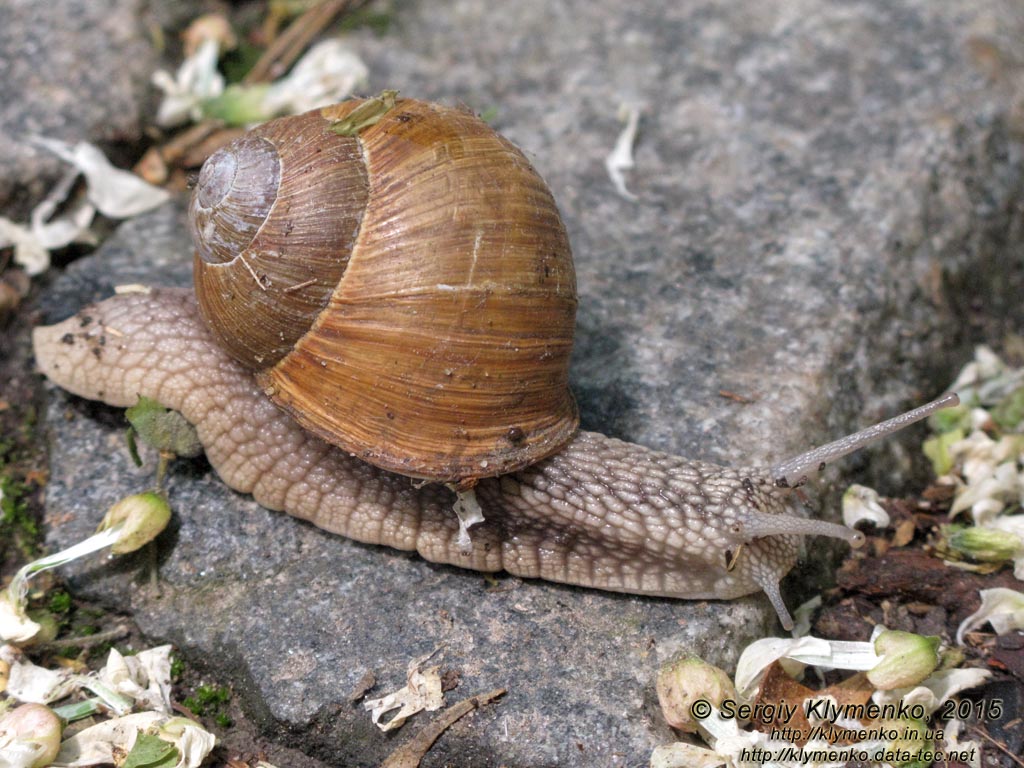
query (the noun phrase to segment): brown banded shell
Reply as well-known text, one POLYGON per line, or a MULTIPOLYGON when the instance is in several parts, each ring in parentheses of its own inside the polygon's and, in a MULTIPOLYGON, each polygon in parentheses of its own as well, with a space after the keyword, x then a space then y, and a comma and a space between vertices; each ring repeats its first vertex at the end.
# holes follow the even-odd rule
POLYGON ((354 101, 265 124, 212 156, 203 167, 189 212, 196 247, 195 284, 203 316, 231 354, 250 367, 269 396, 308 429, 373 464, 414 477, 458 482, 515 471, 557 451, 576 431, 579 417, 567 383, 576 305, 575 279, 568 239, 549 190, 520 151, 477 118, 462 111, 401 98, 377 123, 351 136, 339 136, 330 128, 363 102, 354 101))

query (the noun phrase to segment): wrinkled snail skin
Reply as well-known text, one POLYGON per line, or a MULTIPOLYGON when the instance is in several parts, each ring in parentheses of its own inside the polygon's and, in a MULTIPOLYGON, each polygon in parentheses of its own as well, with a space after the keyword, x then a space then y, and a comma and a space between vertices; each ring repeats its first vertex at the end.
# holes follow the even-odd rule
POLYGON ((123 294, 85 309, 62 323, 34 330, 36 362, 51 381, 80 396, 123 407, 145 395, 181 412, 195 425, 212 466, 230 487, 252 495, 260 505, 299 517, 329 531, 364 542, 418 551, 425 559, 483 571, 497 571, 608 590, 683 598, 734 598, 764 589, 783 612, 776 585, 797 559, 799 536, 782 533, 753 539, 742 530, 765 519, 814 527, 815 521, 777 516, 785 510, 785 490, 766 491, 768 475, 740 472, 661 453, 593 433, 581 432, 557 455, 515 474, 481 480, 476 489, 486 520, 471 529, 472 551, 464 554, 458 543, 458 521, 452 510, 453 494, 438 483, 416 487, 408 478, 380 470, 309 434, 265 397, 248 372, 221 350, 200 320, 191 290, 155 289, 148 294, 123 294))

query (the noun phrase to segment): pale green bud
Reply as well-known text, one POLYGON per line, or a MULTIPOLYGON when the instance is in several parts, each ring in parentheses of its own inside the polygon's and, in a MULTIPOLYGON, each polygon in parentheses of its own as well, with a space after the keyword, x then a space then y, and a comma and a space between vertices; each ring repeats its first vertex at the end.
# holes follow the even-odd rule
POLYGON ((0 718, 0 755, 6 759, 8 764, 17 768, 44 768, 54 761, 60 749, 62 726, 60 719, 52 710, 41 704, 32 703, 20 706, 0 718))
POLYGON ((139 549, 162 532, 170 520, 171 512, 168 502, 160 493, 146 492, 126 497, 113 505, 106 514, 97 530, 101 531, 121 526, 120 534, 110 550, 115 554, 125 554, 139 549))
POLYGON ((736 688, 729 676, 722 670, 694 655, 690 655, 663 665, 658 673, 656 687, 659 702, 665 719, 673 728, 692 733, 697 731, 697 721, 691 713, 691 707, 699 700, 705 700, 718 709, 726 699, 737 699, 736 688))
POLYGON ((268 110, 266 100, 269 90, 269 84, 259 84, 246 86, 236 84, 228 86, 219 96, 203 101, 202 108, 204 117, 219 120, 230 126, 242 126, 270 119, 273 115, 268 110))
POLYGON ((937 667, 939 660, 937 650, 939 643, 939 638, 935 636, 924 636, 896 630, 885 630, 874 641, 874 652, 883 659, 866 673, 869 682, 879 690, 889 690, 917 685, 931 674, 937 667))
POLYGON ((951 431, 941 433, 925 440, 922 446, 922 450, 925 456, 931 461, 934 474, 938 477, 948 474, 954 466, 954 458, 950 450, 951 446, 964 438, 964 432, 958 428, 951 431))
POLYGON ((978 562, 998 563, 1008 561, 1014 558, 1024 545, 1024 541, 1016 533, 990 528, 973 526, 967 528, 959 529, 949 534, 947 540, 950 548, 978 562))

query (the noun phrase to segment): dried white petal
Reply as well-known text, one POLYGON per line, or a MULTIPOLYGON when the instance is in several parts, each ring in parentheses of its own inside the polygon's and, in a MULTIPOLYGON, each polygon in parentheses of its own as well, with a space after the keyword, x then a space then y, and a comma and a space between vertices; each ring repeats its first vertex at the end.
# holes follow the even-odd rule
POLYGON ((881 659, 875 652, 872 642, 833 641, 808 636, 799 638, 767 638, 756 641, 745 648, 738 662, 735 677, 737 690, 742 698, 750 699, 762 674, 774 661, 787 659, 803 665, 811 665, 833 669, 865 671, 877 665, 881 659))
POLYGON ((862 521, 867 521, 879 528, 887 528, 890 524, 890 517, 880 503, 880 498, 876 490, 866 486, 854 484, 849 487, 842 497, 842 513, 844 524, 852 528, 862 521))
POLYGON ((8 679, 6 693, 20 702, 46 704, 67 696, 77 687, 73 673, 66 669, 50 670, 36 665, 24 657, 20 651, 11 645, 0 646, 0 659, 9 665, 8 679))
POLYGON ((470 554, 472 550, 472 542, 468 529, 484 521, 483 513, 473 489, 461 490, 455 489, 456 499, 453 506, 454 511, 459 521, 458 545, 462 554, 470 554))
POLYGON ((357 89, 365 87, 369 73, 367 66, 357 54, 337 39, 327 39, 312 47, 294 66, 288 75, 272 84, 263 101, 263 105, 268 117, 288 113, 301 113, 347 99, 357 89))
POLYGON ((399 727, 411 716, 421 711, 435 711, 443 705, 443 695, 438 667, 433 667, 421 672, 419 668, 433 653, 410 662, 407 673, 407 686, 397 691, 380 698, 364 701, 364 708, 370 710, 373 723, 383 731, 388 731, 399 727), (380 723, 381 717, 386 713, 396 709, 400 710, 386 723, 380 723))
POLYGON ((988 670, 973 668, 959 668, 935 671, 918 686, 881 691, 875 691, 872 695, 872 700, 879 705, 890 703, 897 704, 903 701, 908 707, 919 703, 929 715, 945 702, 960 692, 979 686, 992 676, 988 670))
POLYGON ((4 217, 0 217, 0 248, 14 246, 14 262, 23 267, 28 275, 33 276, 41 274, 47 270, 50 264, 49 252, 31 230, 4 217))
POLYGON ((994 588, 979 591, 982 601, 978 610, 964 620, 958 628, 956 640, 958 644, 963 644, 963 638, 966 633, 987 622, 992 626, 998 636, 1013 630, 1024 629, 1024 594, 1018 591, 1005 588, 994 588))
POLYGON ((83 768, 114 763, 115 748, 125 753, 130 752, 140 732, 165 720, 165 716, 155 712, 142 712, 128 715, 99 723, 83 730, 62 742, 60 751, 53 765, 62 768, 83 768))
POLYGON ((727 759, 713 750, 695 745, 681 742, 657 747, 653 750, 650 762, 650 768, 714 768, 727 764, 727 759))
POLYGON ((156 116, 156 123, 163 127, 173 127, 202 118, 202 103, 223 93, 225 82, 223 76, 218 72, 219 44, 214 38, 205 38, 194 53, 184 60, 174 76, 162 70, 155 72, 151 79, 152 83, 166 94, 156 116))
POLYGON ((619 135, 612 151, 605 159, 605 166, 611 180, 618 194, 628 200, 634 201, 639 198, 627 189, 623 172, 634 168, 633 149, 639 126, 640 110, 634 107, 628 107, 624 105, 620 110, 620 119, 627 123, 619 135))
POLYGON ((165 645, 143 651, 133 656, 124 657, 115 649, 111 649, 105 666, 97 673, 98 679, 115 691, 136 701, 138 707, 157 711, 169 716, 171 712, 170 693, 171 682, 170 663, 171 645, 165 645))
MULTIPOLYGON (((718 709, 711 707, 709 716, 699 722, 698 726, 701 736, 709 743, 716 753, 726 758, 726 763, 730 765, 739 764, 741 754, 756 747, 768 748, 769 736, 761 731, 753 730, 748 731, 741 728, 736 718, 723 718, 718 709)), ((773 764, 768 762, 762 764, 768 766, 773 764)), ((779 742, 775 742, 772 746, 777 746, 779 742)))
POLYGON ((151 185, 133 173, 114 167, 97 147, 86 142, 80 142, 73 146, 58 140, 40 137, 33 140, 73 165, 85 176, 87 187, 87 199, 104 215, 114 218, 129 218, 156 207, 170 199, 170 194, 167 190, 151 185))
MULTIPOLYGON (((35 206, 30 215, 30 227, 32 235, 41 247, 51 251, 76 242, 91 243, 96 240, 89 229, 97 210, 86 198, 78 197, 69 204, 65 204, 80 174, 77 168, 73 167, 68 169, 54 187, 40 203, 35 206)), ((43 139, 33 140, 42 145, 43 139)), ((62 142, 58 142, 63 147, 67 147, 62 142)))
POLYGON ((1024 383, 1024 369, 1013 370, 1009 368, 988 346, 980 345, 975 349, 975 360, 963 368, 950 390, 957 391, 961 396, 962 401, 967 403, 978 402, 985 404, 994 404, 1024 383))
POLYGON ((203 761, 216 745, 216 737, 195 722, 185 717, 174 717, 161 725, 157 734, 161 739, 173 743, 179 752, 179 759, 174 768, 199 768, 203 761))
POLYGON ((989 472, 966 485, 957 496, 950 510, 950 515, 954 516, 967 509, 971 509, 976 523, 988 522, 996 514, 1004 508, 1007 502, 1017 500, 1020 496, 1020 480, 1015 463, 1001 463, 997 465, 987 465, 989 472))

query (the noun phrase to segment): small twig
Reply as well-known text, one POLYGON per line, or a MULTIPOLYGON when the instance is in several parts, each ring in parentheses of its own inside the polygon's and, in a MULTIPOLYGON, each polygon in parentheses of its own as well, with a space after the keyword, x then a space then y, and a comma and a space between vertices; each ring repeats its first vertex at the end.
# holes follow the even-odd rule
POLYGON ((155 486, 158 491, 163 491, 163 485, 170 462, 177 456, 173 452, 160 450, 159 455, 155 479, 155 486))
POLYGON ((250 85, 270 81, 283 74, 308 46, 316 36, 342 12, 359 7, 368 0, 325 0, 304 13, 289 26, 267 49, 243 79, 243 84, 250 85))
POLYGON ((460 701, 445 710, 431 722, 422 728, 415 736, 392 753, 382 764, 382 768, 418 768, 422 759, 441 735, 446 730, 463 716, 489 703, 493 700, 505 694, 507 689, 501 688, 460 701))
MULTIPOLYGON (((325 0, 300 16, 270 45, 243 79, 243 83, 247 85, 269 82, 287 70, 302 54, 315 37, 340 14, 366 4, 369 0, 325 0)), ((160 158, 166 166, 183 165, 187 167, 200 164, 205 157, 192 157, 194 151, 221 131, 231 132, 221 120, 206 119, 174 137, 158 148, 160 158)))
POLYGON ((750 404, 755 402, 754 398, 731 391, 722 389, 718 391, 718 396, 743 404, 750 404))
POLYGON ((305 281, 288 287, 282 290, 283 293, 288 293, 300 290, 316 283, 316 278, 311 278, 305 281))
POLYGON ((90 648, 111 641, 121 639, 130 633, 130 628, 122 624, 112 629, 87 636, 63 638, 37 644, 32 647, 33 651, 40 650, 44 651, 55 650, 68 647, 90 648))
POLYGON ((221 120, 206 119, 182 132, 166 143, 160 149, 161 158, 168 164, 174 164, 194 147, 224 127, 221 120))
POLYGON ((1003 744, 996 740, 979 727, 975 725, 971 727, 971 731, 990 743, 996 748, 1005 754, 1018 765, 1024 767, 1024 760, 1013 753, 1003 744))
POLYGON ((261 290, 266 290, 266 287, 255 271, 249 264, 242 255, 238 257, 242 263, 261 290))

